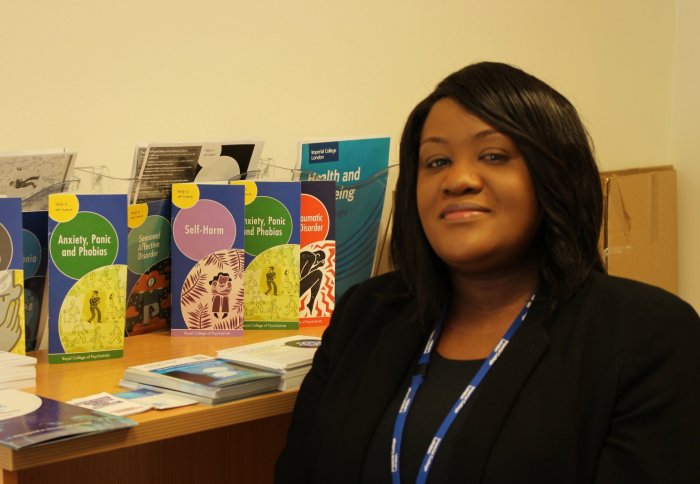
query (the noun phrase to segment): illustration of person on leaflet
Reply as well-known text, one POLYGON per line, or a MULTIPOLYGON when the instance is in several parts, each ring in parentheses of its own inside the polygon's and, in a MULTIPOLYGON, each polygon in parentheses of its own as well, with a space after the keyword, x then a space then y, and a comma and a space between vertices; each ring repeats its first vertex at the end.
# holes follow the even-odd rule
POLYGON ((265 292, 266 296, 272 290, 274 291, 274 295, 277 296, 277 285, 275 281, 276 274, 274 266, 270 266, 268 271, 266 275, 267 290, 265 292))

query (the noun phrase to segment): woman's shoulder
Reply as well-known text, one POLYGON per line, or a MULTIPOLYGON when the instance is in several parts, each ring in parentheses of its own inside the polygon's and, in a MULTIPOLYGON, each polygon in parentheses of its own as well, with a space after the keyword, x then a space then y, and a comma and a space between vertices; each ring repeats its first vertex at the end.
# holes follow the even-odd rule
POLYGON ((615 321, 628 324, 640 330, 646 329, 672 332, 676 329, 688 330, 696 334, 700 331, 700 319, 692 306, 676 295, 661 288, 638 281, 599 273, 592 273, 584 284, 578 294, 574 296, 575 305, 589 314, 609 323, 615 321))
POLYGON ((406 300, 410 298, 409 290, 398 272, 393 271, 384 274, 372 277, 354 286, 347 291, 346 297, 353 299, 361 298, 367 300, 385 303, 393 301, 405 303, 406 300))
POLYGON ((351 287, 341 296, 336 305, 330 325, 339 332, 362 333, 365 328, 371 328, 371 332, 376 332, 378 327, 398 317, 405 319, 415 319, 414 299, 397 271, 385 274, 373 277, 351 287))
POLYGON ((631 304, 644 307, 661 305, 665 307, 674 307, 680 310, 692 310, 691 306, 678 296, 662 288, 639 281, 596 272, 589 276, 589 286, 588 290, 590 294, 617 303, 614 305, 627 305, 631 304))

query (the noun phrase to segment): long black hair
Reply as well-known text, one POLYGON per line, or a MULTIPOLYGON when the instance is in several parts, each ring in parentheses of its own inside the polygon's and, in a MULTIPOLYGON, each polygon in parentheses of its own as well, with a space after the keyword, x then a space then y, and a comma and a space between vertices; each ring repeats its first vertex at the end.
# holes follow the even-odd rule
POLYGON ((426 238, 418 215, 416 197, 419 144, 424 123, 433 105, 440 99, 449 98, 459 103, 463 108, 511 138, 524 156, 543 215, 538 237, 542 244, 540 270, 540 278, 549 295, 552 309, 560 302, 571 296, 591 271, 604 271, 598 245, 602 214, 602 192, 599 174, 589 136, 572 104, 563 96, 544 82, 517 68, 503 63, 483 62, 470 65, 450 75, 437 85, 434 91, 412 110, 405 125, 400 146, 400 168, 396 189, 391 251, 392 261, 417 302, 420 319, 429 323, 441 317, 449 302, 451 291, 446 265, 439 259, 426 238))

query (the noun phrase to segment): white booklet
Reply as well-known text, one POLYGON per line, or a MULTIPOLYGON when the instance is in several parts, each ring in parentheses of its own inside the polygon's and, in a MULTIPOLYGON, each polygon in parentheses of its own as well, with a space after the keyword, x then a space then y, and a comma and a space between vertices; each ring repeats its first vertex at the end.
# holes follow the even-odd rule
POLYGON ((132 401, 104 392, 95 394, 70 400, 65 403, 67 403, 89 409, 99 411, 113 415, 122 416, 127 416, 144 412, 152 408, 152 405, 132 401))
POLYGON ((5 351, 0 351, 0 368, 20 366, 36 365, 37 361, 35 357, 27 355, 22 355, 5 351))
POLYGON ((157 410, 162 410, 191 405, 198 403, 195 399, 178 396, 144 388, 137 388, 114 394, 114 396, 124 399, 134 401, 134 402, 150 406, 157 410))
POLYGON ((199 183, 226 182, 257 170, 257 166, 264 144, 263 140, 255 139, 222 142, 156 143, 137 146, 134 153, 132 172, 133 181, 130 191, 130 203, 139 203, 171 197, 171 186, 176 183, 195 182, 199 183))
POLYGON ((218 350, 217 357, 247 366, 283 373, 299 367, 311 364, 315 353, 321 342, 321 337, 298 335, 251 344, 218 350))
POLYGON ((0 153, 0 181, 0 195, 21 198, 23 211, 47 210, 48 194, 69 191, 71 182, 73 178, 73 171, 77 153, 59 150, 41 150, 24 152, 0 153))

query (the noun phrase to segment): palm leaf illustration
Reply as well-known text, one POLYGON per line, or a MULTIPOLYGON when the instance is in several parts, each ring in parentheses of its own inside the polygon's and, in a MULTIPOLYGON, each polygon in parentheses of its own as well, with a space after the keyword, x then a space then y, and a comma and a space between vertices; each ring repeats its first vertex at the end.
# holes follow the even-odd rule
POLYGON ((188 328, 193 329, 206 329, 211 327, 212 323, 209 308, 207 304, 198 303, 193 311, 188 311, 186 320, 188 328))

